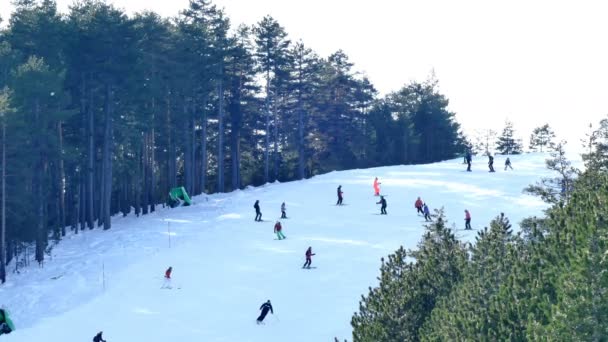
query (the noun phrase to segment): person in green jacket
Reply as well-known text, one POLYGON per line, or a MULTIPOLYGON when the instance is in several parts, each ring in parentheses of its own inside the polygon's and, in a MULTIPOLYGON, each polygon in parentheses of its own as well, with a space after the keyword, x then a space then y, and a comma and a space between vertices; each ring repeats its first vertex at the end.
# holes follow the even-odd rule
POLYGON ((14 324, 13 323, 10 318, 9 319, 8 313, 4 308, 0 308, 0 335, 4 334, 8 334, 14 330, 15 330, 14 324))

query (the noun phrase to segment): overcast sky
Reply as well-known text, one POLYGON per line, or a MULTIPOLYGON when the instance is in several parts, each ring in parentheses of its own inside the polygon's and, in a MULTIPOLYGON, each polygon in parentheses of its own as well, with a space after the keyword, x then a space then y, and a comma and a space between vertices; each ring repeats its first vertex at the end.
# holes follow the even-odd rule
MULTIPOLYGON (((269 13, 285 27, 292 41, 302 39, 304 43, 324 57, 339 49, 345 50, 357 70, 365 73, 382 94, 395 90, 411 80, 423 81, 433 69, 440 83, 440 90, 450 98, 450 107, 467 132, 483 128, 502 129, 505 119, 510 119, 526 142, 533 127, 548 123, 572 145, 580 145, 579 140, 587 130, 588 125, 608 116, 608 1, 512 0, 508 1, 434 0, 407 1, 403 0, 380 0, 370 1, 348 0, 215 0, 216 5, 224 7, 234 26, 242 23, 253 24, 269 13)), ((106 0, 130 12, 151 9, 165 16, 172 16, 187 6, 189 0, 106 0)), ((9 0, 0 0, 0 15, 6 20, 10 11, 9 0)), ((59 8, 64 12, 73 0, 58 0, 59 8)))

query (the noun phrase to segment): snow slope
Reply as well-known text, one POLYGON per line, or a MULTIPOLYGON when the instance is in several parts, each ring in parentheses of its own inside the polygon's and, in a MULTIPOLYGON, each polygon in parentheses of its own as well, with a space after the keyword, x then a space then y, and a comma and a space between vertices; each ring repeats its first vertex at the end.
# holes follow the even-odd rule
POLYGON ((545 155, 529 154, 511 157, 515 171, 502 172, 503 157, 496 156, 497 174, 488 173, 484 158, 476 158, 472 173, 465 172, 461 159, 427 165, 401 166, 334 172, 307 180, 247 189, 226 194, 194 197, 195 206, 159 210, 143 217, 115 217, 111 231, 93 230, 70 236, 54 249, 43 269, 33 265, 19 275, 11 274, 7 284, 0 286, 0 303, 8 308, 17 327, 12 334, 0 337, 4 341, 90 341, 100 329, 109 342, 226 341, 333 341, 334 337, 351 340, 350 318, 357 309, 361 293, 366 295, 368 286, 375 286, 381 258, 400 246, 415 247, 423 231, 423 219, 415 214, 414 201, 418 195, 433 209, 444 207, 450 224, 456 224, 457 235, 469 241, 476 233, 463 230, 464 209, 471 210, 473 229, 481 228, 503 211, 515 226, 524 217, 541 213, 545 205, 535 198, 522 194, 522 189, 548 173, 544 166, 545 155), (277 241, 272 229, 282 201, 286 201, 288 218, 282 222, 287 240, 277 241), (383 194, 387 194, 388 216, 379 216, 378 198, 373 196, 372 182, 375 176, 379 177, 383 194), (276 315, 268 315, 264 326, 255 325, 259 306, 268 299, 272 301, 276 315), (173 266, 173 290, 161 290, 163 272, 169 266, 173 266), (313 270, 301 269, 307 246, 313 247, 313 270), (265 222, 254 222, 253 202, 259 198, 265 222), (335 207, 336 187, 342 184, 345 206, 335 207))

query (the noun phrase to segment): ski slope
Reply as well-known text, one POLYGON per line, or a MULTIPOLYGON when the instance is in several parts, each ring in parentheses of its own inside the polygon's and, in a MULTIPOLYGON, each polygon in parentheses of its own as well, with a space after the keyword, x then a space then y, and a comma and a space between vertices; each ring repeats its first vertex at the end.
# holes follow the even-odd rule
POLYGON ((95 230, 69 236, 53 249, 51 258, 40 269, 34 263, 20 274, 9 274, 8 282, 0 288, 0 302, 11 312, 17 331, 0 337, 1 341, 91 341, 97 331, 104 331, 104 338, 111 342, 224 341, 333 341, 334 337, 351 340, 350 319, 358 307, 361 294, 367 294, 368 286, 376 286, 381 258, 403 245, 408 248, 415 247, 423 232, 424 219, 415 213, 414 202, 419 195, 432 210, 444 207, 449 223, 455 225, 459 237, 468 241, 495 216, 504 211, 516 229, 521 218, 541 213, 546 206, 537 199, 521 193, 524 187, 549 174, 544 165, 545 154, 529 154, 511 157, 515 171, 503 172, 504 157, 495 156, 496 174, 487 173, 486 158, 475 157, 472 173, 467 173, 461 159, 427 165, 401 166, 334 172, 307 180, 263 186, 230 193, 195 197, 193 206, 159 210, 143 217, 114 217, 111 231, 95 230), (276 240, 273 229, 282 201, 286 202, 288 219, 282 221, 286 240, 276 240), (374 177, 380 177, 382 193, 387 195, 387 216, 381 215, 372 186, 374 177), (275 315, 267 315, 264 326, 255 323, 261 304, 269 298, 272 302, 275 315), (173 266, 172 290, 161 289, 164 271, 173 266), (310 270, 301 269, 308 245, 316 253, 310 270), (254 222, 253 203, 259 200, 265 222, 254 222), (464 209, 471 211, 473 231, 464 231, 464 209), (335 207, 337 185, 342 185, 345 206, 335 207))

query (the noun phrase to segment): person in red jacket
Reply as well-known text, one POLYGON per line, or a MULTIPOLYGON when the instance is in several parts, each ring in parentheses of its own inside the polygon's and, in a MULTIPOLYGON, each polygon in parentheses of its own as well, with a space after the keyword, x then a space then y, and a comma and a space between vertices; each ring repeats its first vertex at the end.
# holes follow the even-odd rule
POLYGON ((423 206, 423 202, 419 196, 415 202, 415 207, 417 210, 417 214, 423 214, 424 216, 423 206))
POLYGON ((465 230, 469 230, 473 229, 471 227, 470 221, 471 223, 471 216, 468 210, 465 209, 465 230))
POLYGON ((171 279, 172 267, 169 267, 166 271, 165 273, 163 286, 160 288, 164 288, 171 289, 171 279))
POLYGON ((280 222, 281 221, 277 221, 274 227, 274 233, 277 235, 278 239, 279 240, 287 238, 283 235, 282 230, 282 226, 280 222))
POLYGON ((311 262, 312 262, 311 257, 315 255, 315 253, 312 253, 312 251, 311 247, 308 247, 305 254, 306 258, 306 261, 302 268, 310 268, 311 262))
POLYGON ((373 184, 375 195, 375 196, 379 196, 380 194, 380 182, 378 182, 378 178, 376 177, 373 184))

